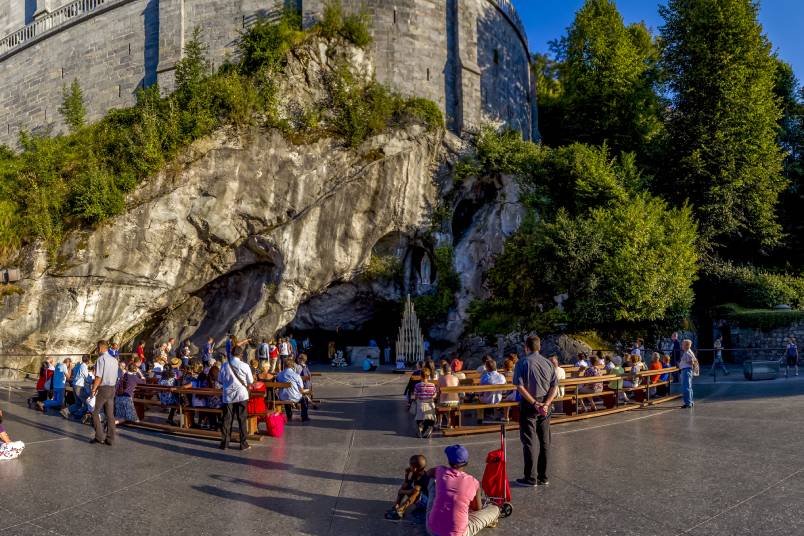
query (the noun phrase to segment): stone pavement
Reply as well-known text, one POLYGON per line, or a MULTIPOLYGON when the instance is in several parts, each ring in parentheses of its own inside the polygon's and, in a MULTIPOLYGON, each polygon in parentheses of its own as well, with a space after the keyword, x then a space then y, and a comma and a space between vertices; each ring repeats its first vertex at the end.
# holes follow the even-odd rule
MULTIPOLYGON (((167 436, 125 428, 115 447, 89 445, 90 428, 24 408, 25 391, 0 389, 0 406, 6 413, 5 424, 13 437, 29 444, 19 460, 0 463, 0 535, 151 535, 159 534, 232 536, 265 534, 366 535, 424 534, 423 527, 412 522, 388 522, 381 516, 389 506, 409 455, 421 452, 434 464, 443 462, 443 447, 458 441, 468 446, 472 457, 469 472, 481 476, 485 453, 498 446, 498 436, 417 439, 400 397, 405 379, 397 375, 337 372, 318 379, 317 396, 326 400, 308 425, 288 425, 284 438, 266 438, 247 452, 217 450, 215 442, 167 436)), ((610 535, 804 535, 804 382, 797 378, 758 383, 737 382, 700 385, 695 410, 659 407, 554 427, 550 487, 534 489, 513 488, 514 514, 483 534, 610 535)), ((522 455, 516 434, 509 434, 510 478, 519 477, 522 455)))

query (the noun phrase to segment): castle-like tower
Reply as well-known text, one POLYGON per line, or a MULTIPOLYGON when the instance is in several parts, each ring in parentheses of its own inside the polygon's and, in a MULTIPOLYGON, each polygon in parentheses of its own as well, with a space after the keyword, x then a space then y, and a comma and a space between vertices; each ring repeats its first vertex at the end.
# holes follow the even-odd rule
MULTIPOLYGON (((163 89, 172 89, 174 68, 182 54, 183 44, 195 27, 201 27, 216 66, 235 54, 239 33, 259 17, 275 15, 284 0, 0 0, 0 143, 14 146, 21 130, 64 129, 58 110, 64 85, 78 78, 84 91, 90 120, 98 119, 111 108, 133 105, 137 88, 158 82, 163 89)), ((490 120, 502 121, 521 131, 526 138, 537 138, 535 97, 526 34, 509 0, 341 0, 348 11, 367 10, 370 16, 377 78, 405 94, 427 97, 439 104, 452 131, 460 132, 490 120)), ((305 24, 312 24, 321 13, 327 0, 291 0, 303 13, 305 24)))

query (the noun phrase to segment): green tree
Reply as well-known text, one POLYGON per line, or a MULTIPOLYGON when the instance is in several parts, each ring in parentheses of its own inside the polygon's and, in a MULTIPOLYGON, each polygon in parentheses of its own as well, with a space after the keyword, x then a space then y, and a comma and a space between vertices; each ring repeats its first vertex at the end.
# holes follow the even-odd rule
POLYGON ((698 256, 693 245, 696 238, 695 224, 688 207, 673 209, 660 199, 646 194, 637 194, 626 203, 617 202, 595 208, 586 214, 574 216, 561 209, 553 221, 545 222, 532 217, 506 243, 504 251, 488 274, 487 282, 493 296, 493 306, 500 310, 504 309, 524 319, 524 326, 533 325, 537 303, 548 309, 553 306, 553 296, 566 291, 569 297, 564 307, 575 328, 607 323, 652 321, 687 312, 692 303, 693 295, 691 286, 695 278, 698 256))
POLYGON ((62 94, 62 103, 58 110, 72 133, 84 126, 86 122, 86 110, 84 102, 83 92, 77 79, 74 79, 69 88, 64 84, 62 94))
POLYGON ((658 50, 650 33, 643 23, 626 26, 613 0, 587 0, 578 12, 566 35, 550 45, 557 59, 554 64, 544 58, 537 58, 537 95, 540 106, 540 127, 545 143, 554 146, 575 142, 598 144, 605 142, 615 151, 636 151, 640 156, 649 152, 649 146, 662 131, 661 102, 654 88, 657 77, 658 50))
POLYGON ((731 258, 755 254, 758 249, 766 251, 779 243, 782 233, 776 215, 777 201, 786 184, 782 174, 783 153, 776 141, 780 116, 779 99, 773 94, 777 68, 769 42, 757 20, 758 4, 749 0, 670 0, 659 10, 665 22, 660 31, 664 47, 663 62, 672 95, 673 110, 668 123, 668 157, 657 185, 668 198, 679 204, 687 200, 693 204, 700 229, 703 247, 731 258))
POLYGON ((775 91, 781 102, 782 112, 778 141, 785 153, 784 168, 784 176, 790 182, 780 198, 780 219, 785 235, 783 247, 776 253, 774 262, 788 269, 796 269, 804 265, 804 213, 801 209, 804 204, 804 87, 800 87, 791 66, 783 61, 777 59, 777 73, 775 91))
POLYGON ((182 59, 176 64, 175 75, 176 88, 178 92, 190 94, 196 93, 204 81, 208 78, 211 73, 211 64, 207 57, 208 51, 208 46, 202 41, 202 33, 200 27, 195 27, 191 38, 184 46, 182 59))

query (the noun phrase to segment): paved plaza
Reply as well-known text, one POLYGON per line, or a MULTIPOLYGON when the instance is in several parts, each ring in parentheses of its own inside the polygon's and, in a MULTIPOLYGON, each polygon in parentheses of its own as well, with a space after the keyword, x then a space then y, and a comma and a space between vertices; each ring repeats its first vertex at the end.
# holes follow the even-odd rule
MULTIPOLYGON (((287 426, 284 438, 265 438, 248 452, 217 450, 217 442, 167 436, 147 431, 123 429, 115 447, 89 445, 90 427, 28 410, 23 404, 29 390, 3 388, 1 405, 11 437, 28 443, 21 459, 0 463, 0 536, 116 534, 137 535, 175 534, 228 536, 272 534, 361 535, 425 534, 422 526, 410 521, 395 522, 383 520, 383 513, 390 505, 409 455, 421 452, 434 464, 443 462, 443 447, 459 441, 468 446, 472 457, 469 471, 480 478, 486 452, 498 447, 497 435, 417 440, 401 397, 405 379, 394 374, 327 373, 317 381, 316 395, 325 401, 309 424, 287 426)), ((750 384, 732 375, 715 384, 705 377, 698 387, 696 408, 690 411, 668 405, 554 427, 549 488, 513 488, 514 515, 481 534, 588 535, 802 535, 804 527, 804 378, 750 384)), ((510 478, 520 477, 522 459, 516 432, 509 434, 510 478)))

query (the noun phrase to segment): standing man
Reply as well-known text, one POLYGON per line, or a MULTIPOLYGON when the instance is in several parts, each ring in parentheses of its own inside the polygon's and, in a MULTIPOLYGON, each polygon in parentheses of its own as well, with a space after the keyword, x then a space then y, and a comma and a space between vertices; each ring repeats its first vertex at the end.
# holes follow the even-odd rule
POLYGON ((218 381, 221 385, 223 390, 222 401, 223 405, 222 410, 222 438, 219 448, 225 450, 228 446, 231 436, 232 426, 235 418, 237 418, 239 429, 241 450, 246 450, 250 448, 247 441, 247 405, 249 398, 249 392, 248 388, 254 381, 250 367, 241 360, 243 350, 241 346, 233 346, 232 355, 222 367, 218 376, 218 381))
POLYGON ((523 446, 524 464, 524 477, 516 480, 517 484, 529 487, 540 485, 548 485, 547 468, 550 440, 550 420, 552 403, 558 392, 558 381, 554 365, 540 354, 540 338, 534 335, 527 338, 525 346, 527 355, 518 361, 514 370, 513 382, 521 396, 520 415, 520 438, 523 446), (534 432, 538 439, 539 449, 536 473, 534 475, 534 432))
POLYGON ((208 365, 212 357, 214 349, 214 337, 209 336, 206 343, 202 348, 202 362, 204 365, 208 365))
POLYGON ((119 368, 119 362, 108 353, 108 344, 102 340, 97 343, 99 357, 95 365, 95 378, 92 384, 90 395, 96 399, 95 408, 92 414, 92 418, 95 431, 95 436, 89 443, 113 445, 116 433, 114 412, 115 390, 118 378, 119 368), (106 431, 100 420, 100 410, 105 412, 105 418, 106 431))
POLYGON ((683 398, 683 404, 682 408, 687 409, 694 407, 693 392, 693 376, 698 376, 699 365, 697 359, 691 349, 693 342, 689 339, 684 339, 681 344, 683 352, 678 366, 680 370, 681 383, 683 398))
POLYGON ((712 367, 711 371, 711 375, 715 375, 718 367, 720 367, 725 375, 730 374, 724 364, 722 354, 722 335, 718 335, 715 340, 713 344, 714 354, 714 358, 712 367))
POLYGON ((786 375, 789 375, 789 371, 790 367, 794 367, 795 375, 798 376, 799 372, 798 368, 799 354, 796 343, 796 338, 792 335, 790 335, 788 344, 786 348, 786 375))
POLYGON ((263 338, 257 350, 257 357, 261 365, 269 359, 270 349, 267 341, 263 338))

